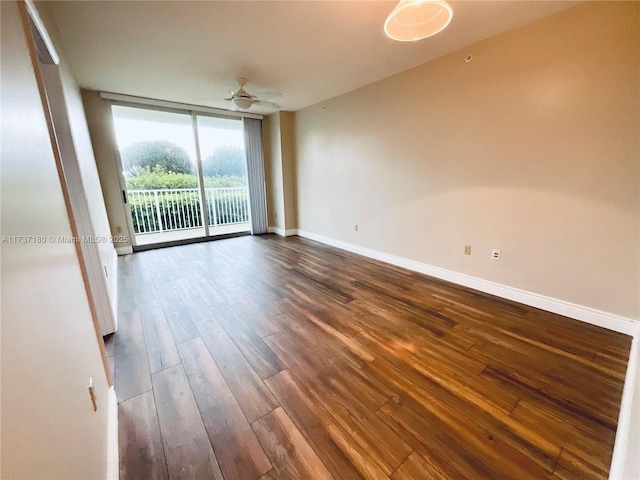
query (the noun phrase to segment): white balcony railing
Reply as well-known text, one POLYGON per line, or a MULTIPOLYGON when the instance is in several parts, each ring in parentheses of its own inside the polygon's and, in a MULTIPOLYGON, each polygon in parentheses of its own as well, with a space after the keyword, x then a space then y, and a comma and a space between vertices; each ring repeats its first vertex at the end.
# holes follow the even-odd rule
MULTIPOLYGON (((131 210, 135 234, 154 233, 176 230, 202 227, 202 207, 199 189, 194 188, 178 189, 128 190, 128 199, 131 210)), ((218 226, 249 222, 248 191, 247 187, 226 187, 224 188, 205 188, 205 201, 210 226, 218 226)))

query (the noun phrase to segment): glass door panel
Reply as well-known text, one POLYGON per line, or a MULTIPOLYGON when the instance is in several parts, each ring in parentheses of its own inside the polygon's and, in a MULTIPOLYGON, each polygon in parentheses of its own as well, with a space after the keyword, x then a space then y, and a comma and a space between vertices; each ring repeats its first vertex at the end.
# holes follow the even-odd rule
POLYGON ((191 115, 143 108, 114 105, 112 109, 113 113, 116 138, 120 154, 136 245, 146 245, 202 237, 206 235, 203 218, 201 186, 199 182, 197 156, 191 115))
POLYGON ((202 171, 205 190, 206 207, 209 224, 209 235, 216 235, 246 232, 250 231, 249 202, 246 161, 244 146, 244 132, 242 119, 214 117, 202 115, 197 115, 198 138, 202 163, 202 171))

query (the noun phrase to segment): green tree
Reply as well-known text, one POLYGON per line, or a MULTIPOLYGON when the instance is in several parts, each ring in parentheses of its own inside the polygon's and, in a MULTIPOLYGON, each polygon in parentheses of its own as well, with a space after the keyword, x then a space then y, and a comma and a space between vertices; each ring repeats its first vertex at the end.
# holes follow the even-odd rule
POLYGON ((203 175, 211 177, 218 176, 232 176, 244 177, 246 173, 245 157, 243 149, 237 146, 222 146, 213 151, 203 162, 203 175))
POLYGON ((189 156, 185 150, 177 145, 167 141, 156 140, 150 141, 138 142, 128 146, 121 150, 121 158, 124 171, 131 175, 137 175, 141 169, 148 167, 150 170, 157 166, 163 167, 168 172, 172 172, 182 174, 187 174, 192 173, 193 167, 189 156))

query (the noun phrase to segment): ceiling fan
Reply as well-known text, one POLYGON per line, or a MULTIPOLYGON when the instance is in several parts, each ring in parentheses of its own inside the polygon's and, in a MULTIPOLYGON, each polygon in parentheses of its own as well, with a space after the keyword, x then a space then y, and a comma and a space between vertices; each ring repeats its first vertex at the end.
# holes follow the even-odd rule
POLYGON ((245 78, 238 78, 237 81, 240 87, 236 92, 232 92, 231 96, 224 99, 227 101, 231 101, 235 108, 239 110, 249 110, 253 104, 269 104, 267 105, 278 107, 277 105, 272 102, 261 100, 255 95, 249 93, 243 88, 249 81, 245 78))

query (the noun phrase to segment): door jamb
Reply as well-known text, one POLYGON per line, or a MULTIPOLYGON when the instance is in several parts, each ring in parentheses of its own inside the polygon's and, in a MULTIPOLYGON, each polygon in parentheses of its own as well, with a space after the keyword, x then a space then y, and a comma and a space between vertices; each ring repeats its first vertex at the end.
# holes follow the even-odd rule
MULTIPOLYGON (((76 218, 72 209, 69 185, 65 177, 61 155, 42 73, 39 65, 38 50, 34 36, 37 33, 42 41, 41 50, 43 45, 52 64, 59 65, 58 55, 31 0, 27 0, 18 4, 27 43, 43 109, 59 179, 73 237, 78 239, 78 229, 76 218), (36 33, 32 31, 31 23, 35 26, 36 33)), ((97 312, 92 293, 86 261, 79 241, 74 243, 87 299, 107 381, 109 387, 113 386, 113 381, 109 367, 104 340, 100 331, 97 312)))

